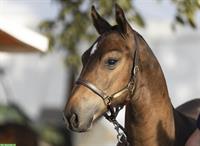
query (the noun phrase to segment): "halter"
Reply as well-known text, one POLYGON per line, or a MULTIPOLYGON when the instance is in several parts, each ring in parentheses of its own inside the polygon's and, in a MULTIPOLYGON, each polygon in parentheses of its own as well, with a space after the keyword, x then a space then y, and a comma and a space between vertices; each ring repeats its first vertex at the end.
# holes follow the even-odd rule
MULTIPOLYGON (((137 73, 139 70, 138 63, 139 59, 137 53, 138 49, 136 48, 134 55, 134 62, 133 67, 131 72, 131 76, 129 81, 127 85, 118 91, 110 95, 106 94, 103 90, 100 89, 90 82, 86 80, 79 78, 76 82, 76 84, 85 86, 86 87, 92 91, 100 97, 101 97, 107 107, 108 111, 104 115, 105 118, 114 125, 114 127, 118 134, 117 133, 117 138, 119 143, 124 143, 128 146, 129 144, 129 142, 127 140, 127 136, 126 132, 124 128, 116 119, 117 116, 119 112, 123 107, 123 106, 112 107, 111 104, 112 100, 122 95, 127 92, 129 93, 129 98, 134 93, 136 85, 136 77, 137 73)), ((137 47, 137 40, 135 36, 136 47, 137 47)), ((94 41, 96 42, 92 45, 93 48, 93 45, 98 41, 94 41)))

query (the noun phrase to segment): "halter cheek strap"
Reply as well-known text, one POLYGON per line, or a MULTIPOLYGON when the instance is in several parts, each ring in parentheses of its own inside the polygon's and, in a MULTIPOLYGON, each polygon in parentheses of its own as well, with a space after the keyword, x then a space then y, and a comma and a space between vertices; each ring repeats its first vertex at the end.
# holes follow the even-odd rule
POLYGON ((112 97, 111 96, 107 96, 106 93, 98 88, 93 84, 88 81, 80 79, 79 78, 76 82, 76 84, 79 84, 84 86, 88 88, 96 94, 101 97, 106 105, 109 105, 112 99, 112 97))
POLYGON ((130 80, 130 81, 125 87, 109 96, 110 95, 108 95, 102 90, 98 88, 93 84, 86 80, 80 79, 79 78, 76 82, 76 84, 82 85, 86 87, 102 98, 102 99, 104 102, 106 106, 110 106, 112 100, 116 98, 121 96, 122 95, 127 92, 129 92, 129 95, 132 95, 135 88, 135 78, 134 80, 130 80))

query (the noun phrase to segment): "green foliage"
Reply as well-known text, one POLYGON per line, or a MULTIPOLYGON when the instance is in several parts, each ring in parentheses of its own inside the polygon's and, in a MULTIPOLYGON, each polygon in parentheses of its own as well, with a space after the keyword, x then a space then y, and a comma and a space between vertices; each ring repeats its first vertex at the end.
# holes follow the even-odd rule
POLYGON ((189 25, 193 28, 196 28, 197 26, 195 17, 196 19, 196 14, 200 9, 200 0, 172 0, 173 2, 176 6, 176 14, 175 19, 177 23, 184 25, 189 25))
POLYGON ((13 122, 21 124, 27 124, 28 122, 27 118, 23 115, 25 114, 23 113, 19 110, 17 109, 13 106, 0 105, 0 124, 3 124, 7 122, 13 122))

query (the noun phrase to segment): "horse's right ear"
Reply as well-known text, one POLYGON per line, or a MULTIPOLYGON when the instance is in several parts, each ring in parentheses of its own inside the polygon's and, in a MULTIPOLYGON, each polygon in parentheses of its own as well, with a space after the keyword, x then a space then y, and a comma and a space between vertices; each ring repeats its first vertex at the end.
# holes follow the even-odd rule
POLYGON ((93 21, 93 25, 94 25, 96 29, 99 34, 102 34, 107 31, 111 29, 111 25, 104 19, 99 15, 94 6, 92 6, 91 11, 91 16, 93 21))
POLYGON ((116 3, 115 6, 116 20, 119 27, 124 34, 128 34, 130 30, 131 32, 132 30, 132 29, 127 21, 124 13, 122 8, 116 3))

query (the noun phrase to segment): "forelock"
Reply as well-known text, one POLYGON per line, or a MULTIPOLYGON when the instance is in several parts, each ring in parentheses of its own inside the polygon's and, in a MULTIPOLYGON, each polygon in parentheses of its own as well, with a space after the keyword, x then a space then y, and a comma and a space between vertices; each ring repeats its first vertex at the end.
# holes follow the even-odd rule
POLYGON ((90 52, 90 56, 96 52, 98 43, 97 41, 92 47, 92 48, 90 52))

